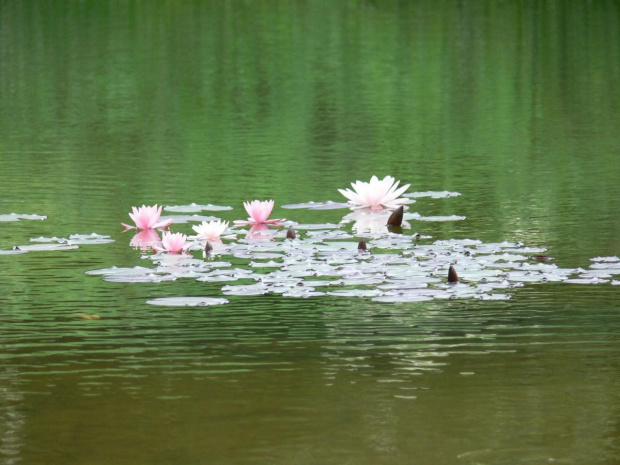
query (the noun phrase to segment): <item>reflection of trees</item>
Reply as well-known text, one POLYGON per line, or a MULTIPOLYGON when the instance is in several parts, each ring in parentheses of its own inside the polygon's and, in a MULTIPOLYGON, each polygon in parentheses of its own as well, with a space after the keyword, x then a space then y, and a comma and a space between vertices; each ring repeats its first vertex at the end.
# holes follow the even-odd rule
POLYGON ((22 429, 23 430, 25 419, 22 413, 22 406, 24 397, 20 390, 19 372, 14 368, 6 366, 0 374, 0 455, 3 465, 11 465, 19 463, 21 459, 19 456, 24 440, 22 429))
POLYGON ((429 371, 439 371, 445 363, 446 351, 441 345, 442 336, 432 331, 433 327, 426 324, 432 312, 431 307, 440 309, 442 304, 425 303, 425 314, 410 314, 392 313, 389 307, 379 307, 371 303, 360 300, 358 305, 343 311, 339 308, 325 312, 323 316, 328 342, 324 348, 326 358, 333 361, 325 368, 331 372, 340 371, 379 370, 389 377, 403 378, 429 371))

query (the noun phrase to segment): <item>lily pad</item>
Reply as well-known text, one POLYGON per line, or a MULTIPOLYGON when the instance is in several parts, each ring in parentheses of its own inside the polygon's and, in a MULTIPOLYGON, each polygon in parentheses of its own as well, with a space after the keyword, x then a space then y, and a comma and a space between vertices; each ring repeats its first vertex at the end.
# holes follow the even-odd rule
POLYGON ((225 211, 232 210, 234 207, 226 206, 221 206, 209 204, 205 205, 201 205, 194 203, 186 205, 182 205, 168 206, 164 207, 164 211, 167 211, 179 213, 197 213, 203 211, 225 211))
POLYGON ((80 234, 74 234, 69 236, 68 243, 73 244, 81 245, 100 244, 104 244, 114 242, 111 236, 103 235, 98 234, 94 232, 88 235, 80 234))
POLYGON ((29 251, 16 248, 12 249, 6 250, 0 250, 0 255, 12 255, 28 253, 28 252, 29 251))
POLYGON ((445 216, 421 216, 418 218, 414 218, 419 221, 432 222, 443 222, 458 221, 462 221, 466 219, 466 216, 456 215, 449 215, 445 216))
POLYGON ((304 203, 283 205, 281 208, 288 209, 303 209, 326 210, 339 209, 350 208, 350 204, 343 202, 334 202, 329 200, 325 202, 316 202, 312 201, 304 203))
POLYGON ((214 221, 220 219, 213 216, 195 215, 174 215, 162 216, 160 219, 162 222, 170 220, 174 224, 182 224, 191 222, 214 221))
POLYGON ((118 274, 108 275, 104 277, 104 280, 109 282, 126 283, 157 283, 167 281, 173 281, 177 279, 174 275, 164 275, 153 273, 148 273, 146 274, 118 274))
POLYGON ((15 247, 19 250, 28 252, 37 251, 62 251, 76 249, 80 247, 78 245, 70 244, 66 244, 56 243, 58 244, 51 243, 47 244, 43 242, 42 244, 20 245, 15 247))
POLYGON ((14 222, 24 220, 44 220, 48 217, 44 215, 30 214, 21 214, 12 213, 8 214, 0 214, 0 222, 14 222))
POLYGON ((229 302, 226 298, 202 297, 193 296, 191 297, 166 297, 147 300, 146 303, 151 305, 166 306, 208 306, 225 304, 229 302))
POLYGON ((442 191, 426 191, 424 192, 419 192, 407 193, 403 194, 404 197, 415 198, 419 198, 428 197, 434 199, 448 198, 453 197, 459 196, 462 194, 458 192, 442 191))

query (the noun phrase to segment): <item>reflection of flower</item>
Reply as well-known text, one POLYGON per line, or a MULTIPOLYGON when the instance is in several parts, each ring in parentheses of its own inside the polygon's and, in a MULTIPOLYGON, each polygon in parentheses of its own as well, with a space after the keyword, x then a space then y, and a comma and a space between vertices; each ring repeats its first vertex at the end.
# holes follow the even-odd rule
POLYGON ((238 220, 234 222, 237 224, 244 224, 248 225, 261 224, 272 224, 284 221, 284 219, 277 219, 267 220, 272 211, 275 203, 274 200, 264 201, 255 200, 251 202, 244 202, 244 206, 249 216, 248 220, 238 220))
POLYGON ((258 223, 260 224, 255 224, 250 228, 249 232, 246 236, 247 239, 267 240, 271 241, 274 240, 267 225, 263 223, 258 223))
POLYGON ((187 243, 187 237, 185 234, 179 233, 164 232, 162 235, 161 247, 156 247, 157 250, 175 254, 177 253, 184 252, 191 246, 191 243, 187 243))
POLYGON ((130 242, 130 246, 144 250, 149 248, 153 248, 159 244, 159 236, 156 230, 152 229, 146 229, 136 233, 130 242))
POLYGON ((398 198, 401 194, 405 192, 410 185, 408 184, 398 188, 400 181, 396 181, 392 176, 386 176, 383 180, 379 180, 376 176, 372 176, 370 183, 359 181, 350 184, 354 190, 346 189, 339 189, 340 193, 349 199, 350 203, 354 204, 354 208, 362 208, 369 207, 373 209, 390 208, 396 208, 407 202, 408 199, 398 198))
POLYGON ((197 239, 202 240, 214 241, 218 241, 220 237, 227 228, 229 224, 228 222, 223 222, 219 219, 216 221, 212 221, 208 222, 204 221, 199 225, 191 226, 197 234, 197 239))
MULTIPOLYGON (((342 220, 343 224, 354 222, 353 227, 353 231, 357 234, 367 233, 376 234, 386 234, 391 231, 388 229, 387 222, 391 212, 381 213, 365 210, 358 210, 345 215, 342 220)), ((404 220, 401 226, 404 228, 410 228, 410 224, 404 220)))
POLYGON ((155 205, 148 207, 144 205, 138 208, 134 206, 132 207, 132 211, 129 215, 136 225, 132 226, 124 223, 120 223, 128 229, 149 229, 164 228, 168 226, 172 223, 172 220, 168 220, 160 222, 159 221, 163 207, 155 205))
POLYGON ((359 234, 367 232, 374 234, 388 233, 388 229, 384 218, 375 218, 370 217, 366 218, 359 219, 354 223, 353 228, 356 234, 359 234))

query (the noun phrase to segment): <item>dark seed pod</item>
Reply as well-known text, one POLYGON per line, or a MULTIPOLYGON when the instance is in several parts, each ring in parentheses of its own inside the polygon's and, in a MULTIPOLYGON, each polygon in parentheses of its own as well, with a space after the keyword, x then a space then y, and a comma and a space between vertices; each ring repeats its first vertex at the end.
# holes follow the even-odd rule
POLYGON ((288 239, 295 239, 296 237, 296 233, 293 227, 294 226, 289 226, 286 237, 288 239))
POLYGON ((361 239, 358 244, 358 250, 363 251, 367 251, 367 245, 364 239, 361 239))
POLYGON ((455 283, 459 282, 459 278, 453 266, 451 266, 449 267, 448 278, 448 283, 455 283))
POLYGON ((209 241, 207 241, 205 247, 204 251, 206 254, 210 254, 213 250, 213 246, 211 245, 209 241))
POLYGON ((387 226, 391 226, 400 227, 402 224, 403 218, 404 208, 405 207, 401 206, 391 214, 387 221, 387 226))

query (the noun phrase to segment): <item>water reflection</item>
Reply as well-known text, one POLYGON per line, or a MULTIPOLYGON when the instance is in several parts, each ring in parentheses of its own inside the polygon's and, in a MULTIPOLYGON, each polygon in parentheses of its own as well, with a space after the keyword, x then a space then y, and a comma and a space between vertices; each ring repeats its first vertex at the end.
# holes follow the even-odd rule
POLYGON ((411 224, 404 220, 399 228, 398 226, 395 230, 394 227, 388 228, 387 222, 392 212, 388 210, 382 213, 368 210, 356 210, 344 216, 340 223, 343 224, 353 223, 352 229, 355 234, 359 235, 363 234, 382 235, 388 234, 390 232, 402 232, 402 228, 407 229, 411 229, 411 224))
POLYGON ((152 229, 144 229, 137 233, 133 236, 130 242, 130 246, 144 251, 152 249, 160 244, 160 238, 159 234, 156 230, 152 229))
POLYGON ((274 239, 273 234, 278 230, 271 228, 266 224, 253 224, 246 235, 246 239, 250 240, 267 241, 273 241, 274 239))
POLYGON ((24 396, 22 392, 22 384, 18 370, 11 367, 4 367, 0 373, 0 455, 3 464, 10 465, 16 464, 21 462, 20 453, 24 445, 24 429, 26 418, 23 413, 24 409, 24 396))

